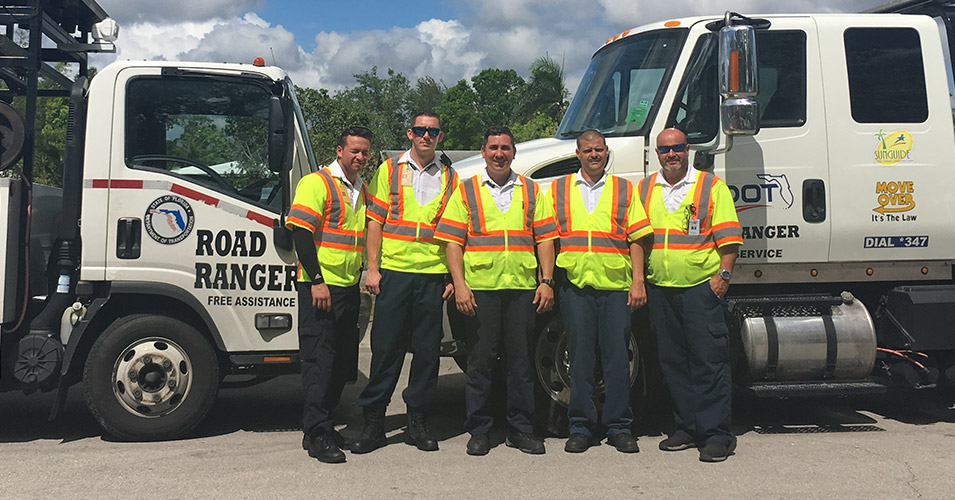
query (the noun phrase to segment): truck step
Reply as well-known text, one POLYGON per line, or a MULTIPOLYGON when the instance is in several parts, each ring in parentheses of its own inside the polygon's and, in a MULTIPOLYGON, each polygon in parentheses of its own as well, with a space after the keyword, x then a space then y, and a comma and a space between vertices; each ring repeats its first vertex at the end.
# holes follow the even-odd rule
POLYGON ((886 392, 888 386, 872 381, 861 380, 863 381, 835 381, 755 383, 745 387, 759 397, 802 397, 859 394, 877 394, 886 392))

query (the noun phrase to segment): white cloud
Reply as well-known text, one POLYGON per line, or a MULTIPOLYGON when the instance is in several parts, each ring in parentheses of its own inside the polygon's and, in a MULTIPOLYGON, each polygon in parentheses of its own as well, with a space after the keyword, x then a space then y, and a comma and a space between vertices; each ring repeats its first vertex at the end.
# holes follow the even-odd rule
MULTIPOLYGON (((346 33, 324 31, 314 35, 315 49, 306 53, 290 31, 251 12, 265 0, 163 0, 150 3, 102 0, 103 6, 123 24, 116 59, 167 59, 248 62, 259 55, 288 70, 298 85, 338 90, 355 85, 353 75, 377 67, 381 76, 391 67, 413 81, 427 75, 450 86, 462 78, 469 78, 485 68, 512 68, 527 78, 530 62, 545 54, 564 64, 568 88, 574 91, 594 51, 612 34, 643 24, 669 18, 718 13, 728 9, 747 14, 787 11, 795 12, 856 11, 876 5, 881 0, 846 0, 833 7, 830 2, 819 0, 792 0, 786 3, 751 0, 668 0, 662 3, 627 0, 605 0, 584 4, 576 0, 454 0, 464 13, 456 20, 428 19, 414 26, 346 33)), ((113 59, 108 56, 96 56, 92 62, 98 65, 113 59)))

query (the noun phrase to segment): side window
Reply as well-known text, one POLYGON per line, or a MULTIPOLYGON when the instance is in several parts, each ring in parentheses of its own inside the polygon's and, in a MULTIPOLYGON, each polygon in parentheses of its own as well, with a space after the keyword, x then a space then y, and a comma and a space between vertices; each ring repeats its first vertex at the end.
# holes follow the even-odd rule
POLYGON ((270 90, 257 84, 220 79, 153 77, 143 77, 129 81, 127 94, 125 162, 129 168, 159 171, 277 211, 281 201, 278 191, 278 177, 267 168, 267 142, 270 90))
POLYGON ((675 101, 667 122, 667 127, 676 127, 684 132, 690 144, 708 143, 715 138, 719 130, 719 109, 720 99, 718 87, 717 49, 718 41, 714 35, 708 34, 701 37, 694 48, 689 65, 679 90, 679 98, 675 101))
POLYGON ((806 123, 806 33, 801 31, 766 31, 757 33, 756 43, 758 56, 758 93, 756 97, 760 111, 760 128, 787 127, 798 127, 806 123))
POLYGON ((849 28, 844 33, 844 38, 852 119, 859 123, 919 123, 927 120, 928 114, 923 62, 918 31, 911 28, 849 28), (886 71, 890 71, 891 78, 887 77, 886 71))
POLYGON ((536 180, 543 179, 550 179, 578 172, 581 167, 580 160, 576 157, 565 159, 546 166, 530 174, 531 178, 536 180))
MULTIPOLYGON (((760 128, 795 127, 803 125, 806 121, 806 34, 801 31, 757 31, 758 69, 758 93, 756 97, 760 110, 760 128)), ((717 37, 713 35, 705 35, 699 39, 691 57, 691 61, 679 91, 680 97, 671 110, 667 125, 685 131, 689 144, 699 144, 711 142, 719 132, 719 111, 717 37)))

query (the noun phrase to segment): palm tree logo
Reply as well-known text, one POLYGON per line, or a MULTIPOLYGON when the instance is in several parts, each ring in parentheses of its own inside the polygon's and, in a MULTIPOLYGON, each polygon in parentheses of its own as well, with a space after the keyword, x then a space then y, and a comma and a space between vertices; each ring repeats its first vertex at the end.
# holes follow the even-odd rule
POLYGON ((881 145, 881 149, 887 149, 887 147, 884 138, 890 134, 885 133, 883 129, 880 128, 879 132, 873 135, 880 141, 881 145))

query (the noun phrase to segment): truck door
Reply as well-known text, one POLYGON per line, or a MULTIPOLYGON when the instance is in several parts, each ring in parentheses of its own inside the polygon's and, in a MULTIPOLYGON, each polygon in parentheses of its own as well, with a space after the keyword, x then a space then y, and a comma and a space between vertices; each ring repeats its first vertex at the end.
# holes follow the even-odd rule
POLYGON ((230 352, 296 349, 295 319, 295 256, 272 245, 272 220, 278 218, 282 201, 278 177, 267 168, 269 103, 272 93, 271 80, 247 75, 215 75, 176 71, 172 68, 129 68, 120 72, 114 119, 114 152, 111 156, 110 179, 92 179, 92 187, 109 188, 107 225, 106 278, 117 286, 122 283, 184 302, 217 325, 220 346, 230 352))
MULTIPOLYGON (((744 243, 739 252, 739 264, 766 264, 826 261, 828 251, 829 221, 825 214, 824 183, 827 173, 825 109, 820 99, 808 99, 806 95, 821 95, 821 81, 816 30, 811 18, 804 17, 773 20, 772 29, 757 31, 758 73, 758 98, 761 117, 761 129, 755 137, 736 138, 734 146, 728 153, 708 156, 697 155, 693 164, 705 168, 707 158, 716 174, 726 182, 733 196, 743 232, 744 243)), ((717 50, 718 41, 715 34, 707 32, 698 38, 666 124, 683 130, 694 150, 715 149, 719 144, 720 137, 717 50)), ((763 265, 763 280, 774 279, 763 265)))
POLYGON ((951 104, 938 25, 928 16, 862 16, 849 27, 832 25, 821 31, 820 41, 828 49, 822 54, 825 77, 825 97, 830 125, 828 143, 831 181, 829 185, 833 226, 830 254, 831 261, 898 261, 947 258, 952 247, 952 190, 946 186, 951 174, 953 143, 951 104))

